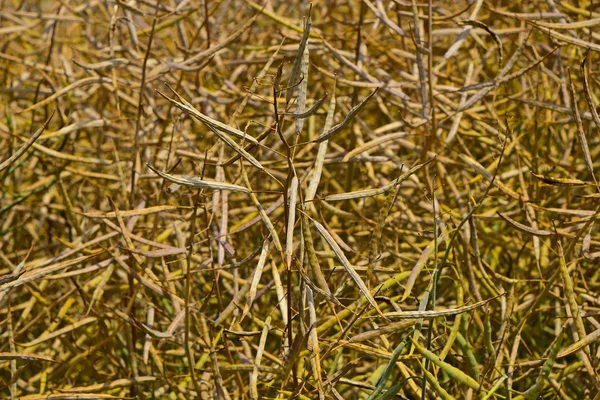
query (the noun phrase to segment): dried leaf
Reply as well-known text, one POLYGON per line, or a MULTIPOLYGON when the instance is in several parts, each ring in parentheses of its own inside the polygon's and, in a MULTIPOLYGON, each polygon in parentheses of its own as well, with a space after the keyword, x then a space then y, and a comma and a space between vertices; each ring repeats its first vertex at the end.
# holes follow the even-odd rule
POLYGON ((371 295, 366 285, 352 266, 336 242, 323 225, 313 220, 313 223, 319 232, 327 242, 343 265, 348 273, 357 285, 367 300, 377 311, 381 315, 382 313, 373 297, 371 295))
POLYGON ((226 190, 234 192, 247 193, 251 191, 244 187, 226 183, 224 182, 211 181, 196 179, 184 176, 180 177, 161 172, 157 170, 148 164, 147 165, 151 170, 164 179, 183 186, 200 189, 221 190, 226 190))
POLYGON ((358 104, 349 111, 344 120, 341 124, 336 125, 315 139, 314 138, 314 142, 322 142, 330 139, 341 132, 353 119, 365 106, 372 97, 378 92, 379 88, 377 88, 358 104))

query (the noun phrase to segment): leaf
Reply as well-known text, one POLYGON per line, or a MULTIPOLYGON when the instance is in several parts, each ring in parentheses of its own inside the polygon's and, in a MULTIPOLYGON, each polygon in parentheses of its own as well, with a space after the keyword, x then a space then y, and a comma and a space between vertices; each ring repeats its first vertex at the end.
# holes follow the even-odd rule
POLYGON ((503 62, 503 48, 502 43, 497 34, 489 27, 485 24, 479 21, 469 19, 471 20, 461 21, 460 25, 468 25, 480 28, 486 31, 493 39, 497 45, 499 56, 498 63, 499 71, 502 66, 503 62))
POLYGON ((465 306, 453 309, 439 310, 413 311, 407 311, 391 312, 383 314, 387 317, 391 319, 431 319, 439 317, 443 317, 461 314, 467 312, 474 310, 483 306, 489 302, 495 299, 495 297, 489 299, 478 302, 468 306, 465 306))
POLYGON ((565 178, 556 178, 540 175, 542 174, 537 174, 532 171, 530 171, 533 176, 537 179, 549 185, 558 186, 582 186, 589 185, 588 183, 577 179, 565 178))
POLYGON ((507 222, 517 229, 521 231, 532 235, 545 237, 546 236, 550 236, 554 233, 547 231, 541 230, 530 227, 515 221, 509 217, 498 212, 497 211, 497 215, 499 216, 507 222))
POLYGON ((20 400, 95 400, 126 399, 126 397, 115 396, 107 394, 96 394, 76 393, 64 394, 54 394, 32 395, 28 396, 20 397, 20 400))
POLYGON ((414 340, 413 339, 413 344, 416 350, 427 359, 444 371, 449 376, 453 379, 467 386, 472 389, 476 390, 480 390, 480 384, 474 379, 466 374, 460 369, 453 366, 439 359, 439 357, 425 348, 423 347, 414 340))
POLYGON ((318 143, 330 139, 341 132, 353 119, 357 113, 361 111, 372 97, 378 92, 379 88, 377 88, 358 104, 349 111, 344 120, 339 124, 335 126, 312 141, 318 143))
POLYGON ((588 72, 586 66, 589 54, 589 51, 585 56, 580 65, 580 72, 582 76, 583 80, 584 91, 587 103, 593 120, 597 128, 600 129, 600 117, 596 108, 592 95, 590 87, 588 80, 588 72))
POLYGON ((36 109, 51 103, 60 97, 67 94, 73 90, 87 85, 104 83, 108 84, 112 84, 112 81, 110 79, 103 77, 88 77, 77 81, 57 91, 53 94, 45 99, 21 111, 17 112, 17 114, 22 114, 36 109))
MULTIPOLYGON (((311 24, 311 18, 312 2, 309 6, 308 15, 306 18, 303 34, 297 52, 292 69, 292 72, 289 79, 288 83, 288 87, 286 93, 286 104, 289 104, 294 90, 299 81, 305 53, 310 32, 311 24)), ((304 64, 308 67, 308 61, 304 64)), ((304 93, 304 101, 306 97, 306 93, 304 93)), ((305 76, 302 78, 306 79, 309 77, 305 76)))
POLYGON ((304 119, 316 113, 321 106, 328 95, 326 93, 324 96, 318 99, 314 102, 313 106, 309 109, 305 111, 301 112, 298 111, 290 114, 291 117, 297 119, 304 119))
MULTIPOLYGON (((308 219, 305 214, 302 214, 302 235, 309 265, 319 287, 325 296, 331 299, 336 299, 332 295, 326 279, 321 269, 318 257, 314 248, 314 244, 308 221, 308 219)), ((305 280, 310 283, 308 276, 305 280)), ((304 273, 302 267, 299 272, 304 273)))
POLYGON ((41 361, 58 362, 50 357, 43 355, 36 354, 30 353, 24 353, 4 352, 0 352, 0 361, 12 360, 33 361, 41 361))
POLYGON ((388 184, 380 188, 376 189, 367 189, 351 192, 334 195, 329 195, 324 198, 325 201, 338 201, 362 198, 367 197, 371 197, 386 193, 388 191, 401 183, 416 172, 436 159, 433 158, 423 163, 419 164, 412 168, 407 172, 394 180, 388 184))
POLYGON ((244 187, 222 182, 194 179, 183 176, 180 177, 161 172, 157 170, 148 164, 147 165, 151 170, 164 179, 183 186, 200 189, 221 190, 228 190, 232 192, 250 193, 250 190, 244 187))
MULTIPOLYGON (((410 295, 416 281, 416 280, 423 268, 426 264, 434 248, 435 240, 432 240, 423 250, 417 262, 411 270, 410 274, 406 283, 405 288, 404 294, 399 301, 404 302, 410 295)), ((442 237, 437 240, 441 241, 442 237)))
POLYGON ((86 315, 89 315, 90 311, 97 300, 102 296, 104 289, 110 278, 115 268, 114 263, 110 263, 107 269, 103 272, 101 281, 100 281, 95 289, 89 302, 89 305, 87 310, 86 315))
POLYGON ((50 116, 38 130, 10 157, 0 164, 0 171, 4 170, 17 160, 21 155, 27 151, 42 134, 51 120, 55 113, 55 109, 50 116))
POLYGON ((112 381, 101 383, 96 384, 88 386, 82 386, 78 387, 61 389, 61 392, 66 393, 79 392, 81 393, 98 391, 103 390, 110 390, 112 389, 129 387, 135 384, 140 384, 157 381, 157 378, 152 376, 139 376, 132 378, 124 378, 112 381))
POLYGON ((600 338, 600 329, 597 329, 579 340, 566 348, 562 350, 558 353, 557 358, 562 358, 574 353, 595 342, 600 338))
POLYGON ((172 247, 168 247, 170 248, 166 248, 154 250, 145 250, 133 248, 123 248, 127 251, 147 257, 152 258, 159 258, 174 255, 186 254, 190 250, 186 248, 172 247))
POLYGON ((270 242, 269 240, 265 240, 263 243, 260 257, 256 267, 253 273, 251 284, 248 294, 246 303, 243 308, 240 320, 242 322, 250 309, 256 297, 257 290, 269 252, 270 242))
POLYGON ((380 145, 387 142, 406 136, 408 134, 405 132, 395 132, 390 134, 379 137, 368 142, 362 145, 357 147, 349 152, 343 157, 342 162, 347 162, 351 159, 356 156, 380 145))
POLYGON ((401 354, 408 341, 409 337, 408 334, 398 345, 395 349, 392 355, 380 377, 376 385, 375 389, 369 396, 366 400, 375 400, 379 394, 384 388, 401 354))
POLYGON ((72 324, 62 328, 56 331, 47 333, 31 341, 26 343, 20 344, 20 346, 27 347, 31 347, 52 339, 56 338, 65 334, 73 331, 81 327, 96 321, 99 318, 93 317, 87 317, 83 319, 72 324))
MULTIPOLYGON (((249 195, 254 205, 257 209, 259 213, 260 219, 262 219, 270 234, 274 245, 277 250, 281 253, 283 252, 283 248, 280 240, 276 230, 267 213, 263 207, 260 203, 254 192, 250 191, 249 195)), ((251 188, 249 180, 246 171, 242 167, 242 177, 249 188, 251 188)))
POLYGON ((292 266, 293 244, 294 232, 296 209, 297 196, 298 190, 298 186, 299 182, 297 176, 293 176, 290 184, 289 195, 288 217, 287 221, 286 234, 286 246, 285 248, 286 264, 291 271, 292 266))
POLYGON ((600 25, 600 18, 595 18, 587 20, 568 23, 553 23, 541 21, 537 21, 534 23, 538 26, 550 29, 565 30, 569 30, 585 28, 593 27, 599 25, 600 25))
MULTIPOLYGON (((160 206, 157 206, 139 209, 123 211, 119 210, 119 214, 124 218, 149 215, 166 211, 173 211, 178 209, 187 208, 187 207, 164 205, 160 206)), ((94 213, 83 213, 75 211, 78 214, 84 216, 88 218, 116 218, 116 212, 94 213)))
POLYGON ((86 64, 76 60, 77 59, 72 59, 73 63, 85 69, 90 70, 97 70, 107 68, 113 68, 118 66, 127 65, 131 62, 124 58, 114 58, 116 59, 107 60, 102 62, 90 64, 86 64))
POLYGON ((550 373, 555 363, 560 347, 561 341, 559 336, 553 344, 551 348, 550 353, 544 364, 541 369, 539 374, 534 384, 522 395, 517 396, 512 399, 516 400, 534 400, 538 399, 544 387, 545 382, 550 375, 550 373))
POLYGON ((555 31, 549 28, 543 26, 535 22, 529 20, 525 20, 525 22, 533 26, 537 29, 549 35, 558 40, 575 45, 584 49, 588 49, 600 52, 600 45, 590 42, 568 35, 563 34, 555 31))
POLYGON ((14 288, 39 279, 72 266, 80 264, 93 258, 104 252, 103 249, 92 254, 69 260, 53 264, 49 266, 28 271, 22 274, 18 279, 1 285, 0 288, 0 293, 7 291, 9 289, 14 288))
POLYGON ((427 381, 435 390, 439 396, 443 400, 454 400, 454 398, 444 389, 440 383, 439 379, 426 369, 424 367, 420 361, 419 364, 427 381))
POLYGON ((256 353, 253 371, 250 375, 250 381, 252 399, 253 398, 259 399, 258 390, 258 384, 259 372, 258 368, 261 364, 269 331, 271 327, 271 316, 268 316, 265 321, 256 353))
POLYGON ((108 165, 112 164, 112 161, 104 159, 77 156, 72 154, 60 152, 41 145, 33 142, 32 146, 37 150, 52 157, 64 160, 75 162, 79 162, 88 164, 101 165, 108 165))
POLYGON ((380 315, 383 315, 375 300, 371 295, 365 283, 364 282, 352 266, 339 246, 323 225, 313 220, 313 223, 319 232, 327 242, 343 265, 346 270, 357 285, 362 293, 370 304, 371 304, 380 315))
POLYGON ((569 86, 571 97, 571 104, 573 116, 576 122, 577 127, 577 131, 579 139, 579 143, 583 152, 586 165, 592 176, 595 183, 596 179, 594 175, 593 164, 589 148, 585 134, 581 117, 577 104, 577 100, 574 86, 569 69, 567 69, 569 77, 569 86))
MULTIPOLYGON (((305 199, 305 204, 312 201, 314 199, 317 192, 321 177, 328 146, 328 140, 324 140, 319 145, 316 158, 315 163, 312 169, 312 174, 306 194, 305 199)), ((335 92, 336 88, 334 83, 333 93, 329 105, 329 109, 326 118, 323 130, 324 133, 329 130, 333 121, 336 105, 336 97, 335 92)))
MULTIPOLYGON (((172 99, 158 91, 157 93, 183 111, 197 119, 209 127, 234 136, 238 138, 254 144, 258 144, 256 139, 239 130, 221 122, 211 118, 203 114, 188 103, 186 104, 172 99)), ((182 99, 177 92, 173 91, 180 99, 182 99)))

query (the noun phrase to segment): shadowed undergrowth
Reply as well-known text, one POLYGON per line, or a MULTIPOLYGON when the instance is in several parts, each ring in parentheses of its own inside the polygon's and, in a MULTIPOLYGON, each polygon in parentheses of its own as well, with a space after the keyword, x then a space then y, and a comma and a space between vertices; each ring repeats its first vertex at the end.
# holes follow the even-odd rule
POLYGON ((0 397, 10 399, 249 399, 253 398, 348 399, 570 399, 599 398, 598 262, 600 239, 595 223, 598 217, 598 86, 599 16, 592 3, 483 1, 429 2, 375 0, 255 3, 251 0, 21 2, 6 0, 0 8, 0 80, 3 117, 0 132, 0 397))

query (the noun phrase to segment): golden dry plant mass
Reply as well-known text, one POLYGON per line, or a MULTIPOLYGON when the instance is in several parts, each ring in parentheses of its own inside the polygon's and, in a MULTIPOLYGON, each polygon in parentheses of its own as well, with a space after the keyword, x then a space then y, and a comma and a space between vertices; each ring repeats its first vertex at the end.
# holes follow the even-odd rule
POLYGON ((189 0, 25 1, 3 0, 0 13, 0 399, 423 399, 600 399, 599 357, 600 253, 598 172, 600 159, 599 13, 594 1, 356 0, 319 1, 189 0))

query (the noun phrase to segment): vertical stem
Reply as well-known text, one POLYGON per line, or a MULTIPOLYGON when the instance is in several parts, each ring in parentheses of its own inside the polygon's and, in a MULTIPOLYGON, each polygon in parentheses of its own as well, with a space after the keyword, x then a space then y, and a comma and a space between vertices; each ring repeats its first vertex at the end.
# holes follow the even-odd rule
POLYGON ((160 3, 160 0, 156 0, 155 13, 149 38, 149 40, 145 54, 142 67, 142 73, 138 103, 138 107, 134 137, 134 144, 132 156, 131 187, 130 198, 129 200, 130 206, 134 204, 135 195, 136 175, 137 163, 139 155, 139 134, 141 119, 143 96, 145 85, 147 63, 152 45, 158 15, 158 11, 160 3))
POLYGON ((428 80, 429 102, 429 109, 431 113, 431 124, 432 130, 430 138, 429 137, 430 144, 435 142, 437 130, 437 124, 435 112, 435 100, 433 90, 433 19, 432 0, 429 0, 428 5, 428 52, 429 50, 428 59, 428 80))
MULTIPOLYGON (((363 63, 360 62, 361 57, 362 35, 362 31, 364 16, 365 3, 361 1, 360 7, 355 50, 355 64, 359 66, 363 63)), ((346 191, 351 191, 354 178, 355 163, 348 163, 347 166, 348 169, 346 183, 346 191)), ((348 147, 351 151, 356 145, 356 135, 353 133, 350 134, 350 143, 348 147)), ((353 91, 352 100, 352 107, 356 104, 358 97, 358 89, 356 86, 353 91)), ((355 74, 356 79, 360 78, 355 74)), ((346 204, 350 204, 350 201, 347 201, 346 204)))
POLYGON ((184 314, 184 343, 186 355, 188 361, 190 372, 190 377, 192 381, 198 397, 200 395, 201 389, 199 384, 195 377, 195 362, 192 350, 190 344, 190 309, 191 283, 191 266, 197 214, 199 201, 200 201, 200 191, 199 189, 193 199, 194 205, 190 229, 190 235, 187 246, 189 247, 187 257, 185 283, 184 314))

